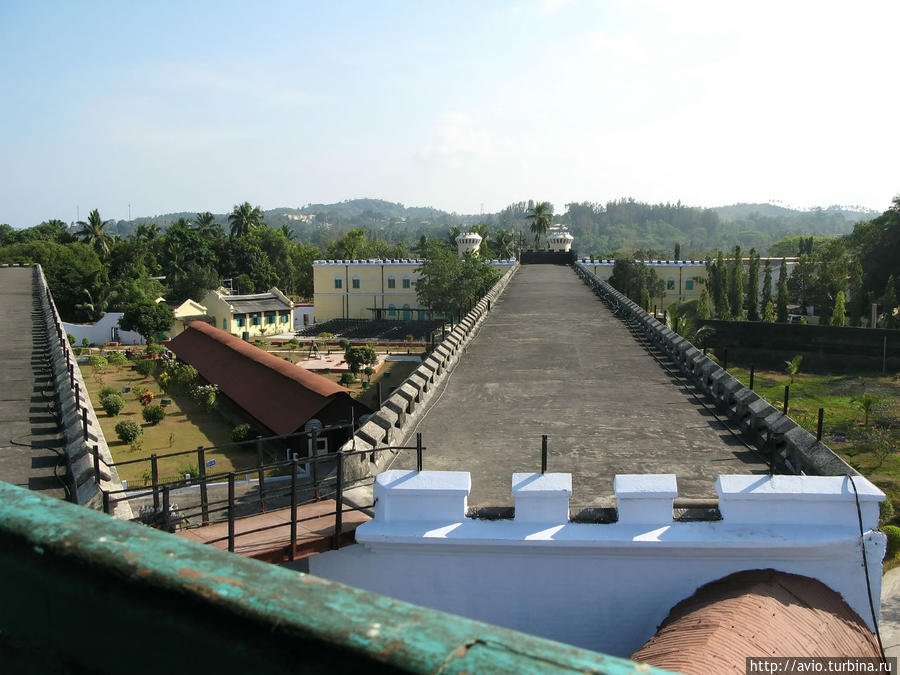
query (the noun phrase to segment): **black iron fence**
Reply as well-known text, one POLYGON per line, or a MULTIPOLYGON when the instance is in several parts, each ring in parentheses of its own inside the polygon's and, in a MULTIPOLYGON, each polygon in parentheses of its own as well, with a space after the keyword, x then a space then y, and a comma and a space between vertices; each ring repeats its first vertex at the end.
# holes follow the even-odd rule
MULTIPOLYGON (((355 456, 364 459, 383 452, 415 451, 417 469, 422 470, 424 449, 421 434, 417 434, 415 446, 388 446, 375 449, 331 453, 266 462, 263 449, 265 445, 299 440, 308 441, 314 450, 318 436, 350 428, 349 423, 307 432, 259 438, 217 446, 211 446, 113 463, 117 467, 143 462, 150 465, 149 485, 102 491, 104 511, 112 515, 117 504, 126 500, 137 507, 139 515, 131 520, 165 531, 202 527, 217 522, 227 522, 228 535, 205 542, 211 544, 227 541, 228 550, 234 552, 236 539, 284 526, 283 522, 263 526, 237 533, 236 522, 276 509, 290 508, 290 543, 287 559, 293 560, 296 552, 298 523, 322 517, 321 513, 298 518, 298 507, 328 499, 334 499, 334 526, 330 546, 337 549, 342 543, 344 514, 351 511, 365 511, 373 508, 374 504, 349 505, 344 503, 344 491, 373 482, 372 476, 350 481, 345 479, 345 463, 355 456), (207 458, 211 451, 249 445, 256 447, 256 465, 249 471, 208 472, 207 458), (195 457, 199 475, 166 481, 160 479, 159 460, 183 456, 195 457), (193 504, 176 503, 173 498, 195 493, 198 498, 193 504), (238 473, 247 475, 245 493, 238 495, 238 473), (254 485, 249 475, 256 475, 254 485)), ((92 458, 97 469, 103 460, 95 448, 92 458)))

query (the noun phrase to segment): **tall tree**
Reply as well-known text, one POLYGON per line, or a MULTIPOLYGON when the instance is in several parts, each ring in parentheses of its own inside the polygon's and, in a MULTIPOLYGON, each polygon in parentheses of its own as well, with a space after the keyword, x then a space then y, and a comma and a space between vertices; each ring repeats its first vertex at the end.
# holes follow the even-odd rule
POLYGON ((141 223, 136 230, 134 236, 137 240, 144 241, 154 241, 159 235, 160 230, 157 225, 150 223, 141 223))
POLYGON ((127 307, 119 321, 119 326, 123 329, 137 332, 149 343, 156 337, 170 329, 174 322, 174 318, 172 312, 164 302, 141 301, 132 304, 127 307))
POLYGON ((787 266, 786 259, 783 258, 780 265, 779 276, 777 284, 776 318, 779 323, 787 323, 788 319, 788 303, 787 266))
POLYGON ((676 262, 681 260, 681 244, 677 241, 674 246, 674 259, 676 262))
POLYGON ((728 302, 730 309, 732 319, 740 321, 743 317, 744 298, 743 283, 742 250, 740 246, 736 245, 734 251, 734 256, 731 265, 728 270, 728 302))
POLYGON ((759 277, 760 255, 754 247, 750 252, 748 273, 747 278, 747 298, 746 302, 747 312, 747 319, 750 321, 760 321, 759 302, 759 277))
POLYGON ((830 320, 830 325, 842 327, 846 325, 845 312, 845 296, 843 291, 839 291, 836 297, 834 306, 830 320))
POLYGON ((493 246, 496 256, 501 259, 505 259, 514 258, 516 254, 516 247, 515 234, 509 230, 504 229, 500 229, 493 235, 493 246))
POLYGON ((710 297, 707 288, 704 286, 701 292, 697 307, 697 318, 700 320, 705 320, 710 319, 711 315, 710 304, 710 297))
POLYGON ((78 225, 82 228, 75 234, 79 239, 92 246, 97 252, 101 259, 105 259, 108 255, 113 241, 113 236, 104 229, 114 221, 108 220, 104 221, 100 216, 98 209, 94 209, 89 214, 88 221, 78 221, 78 225))
POLYGON ((765 262, 764 271, 764 275, 761 293, 763 306, 765 306, 765 303, 773 298, 772 273, 770 259, 767 258, 765 262))
POLYGON ((244 203, 234 206, 232 212, 228 217, 228 221, 230 225, 230 236, 232 239, 248 235, 251 230, 264 224, 261 210, 259 206, 253 207, 250 203, 245 201, 244 203))
POLYGON ((885 318, 885 327, 890 329, 897 328, 897 320, 895 315, 895 311, 897 306, 897 298, 894 277, 892 273, 888 278, 883 296, 883 310, 885 318))
POLYGON ((553 207, 551 203, 546 201, 534 204, 526 218, 531 221, 530 229, 534 237, 534 244, 536 249, 540 247, 540 240, 549 230, 552 223, 553 207))
POLYGON ((708 257, 706 262, 708 285, 710 289, 710 293, 715 309, 716 318, 721 319, 728 319, 730 315, 728 291, 728 272, 723 254, 720 249, 714 262, 708 257))
POLYGON ((220 231, 219 226, 215 224, 215 217, 211 212, 208 211, 197 214, 193 220, 196 226, 196 229, 201 236, 206 237, 216 236, 220 231))

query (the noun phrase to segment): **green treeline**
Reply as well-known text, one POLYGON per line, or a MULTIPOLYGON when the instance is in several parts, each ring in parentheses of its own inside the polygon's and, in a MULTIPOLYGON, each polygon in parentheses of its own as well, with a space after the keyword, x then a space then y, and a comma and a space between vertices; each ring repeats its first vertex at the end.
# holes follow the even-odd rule
MULTIPOLYGON (((899 203, 880 216, 859 222, 867 214, 832 207, 802 213, 768 205, 739 205, 711 210, 675 204, 647 204, 628 199, 605 203, 568 203, 564 212, 554 215, 552 203, 538 201, 516 202, 498 213, 479 216, 451 214, 431 208, 411 208, 374 199, 264 211, 247 203, 236 205, 230 214, 189 213, 119 222, 104 220, 95 209, 86 220, 72 225, 53 219, 22 231, 0 224, 0 263, 41 262, 63 318, 72 321, 92 321, 107 311, 125 311, 126 307, 162 296, 175 305, 188 297, 198 299, 228 278, 237 293, 262 292, 274 285, 294 297, 312 297, 312 261, 319 258, 396 258, 423 257, 435 248, 428 243, 442 240, 452 245, 462 231, 477 231, 483 238, 481 256, 507 258, 534 244, 551 225, 565 225, 574 236, 578 254, 630 258, 693 258, 718 263, 717 250, 726 250, 725 259, 733 258, 735 245, 754 254, 802 257, 785 291, 791 304, 812 304, 830 315, 843 290, 848 325, 866 315, 872 302, 889 301, 900 258, 899 203)), ((735 302, 737 292, 745 299, 754 284, 764 296, 764 270, 759 269, 755 280, 723 276, 732 296, 727 315, 737 319, 735 304, 741 304, 740 316, 764 316, 765 303, 735 302)), ((649 278, 637 285, 653 296, 660 285, 649 278)), ((715 301, 710 288, 711 312, 723 315, 724 300, 715 301)))

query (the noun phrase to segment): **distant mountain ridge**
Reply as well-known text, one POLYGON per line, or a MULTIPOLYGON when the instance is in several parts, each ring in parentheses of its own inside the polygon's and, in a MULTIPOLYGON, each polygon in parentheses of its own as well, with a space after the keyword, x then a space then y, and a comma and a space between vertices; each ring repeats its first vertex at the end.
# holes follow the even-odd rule
MULTIPOLYGON (((574 235, 579 253, 602 254, 631 249, 669 250, 679 242, 687 252, 741 246, 765 251, 771 244, 787 236, 800 235, 840 236, 849 233, 855 223, 877 217, 878 212, 859 207, 834 206, 801 210, 770 203, 741 203, 710 208, 685 206, 680 203, 650 204, 628 198, 605 203, 585 202, 558 207, 554 220, 567 225, 574 235)), ((450 213, 431 207, 411 207, 381 199, 359 198, 330 204, 312 203, 297 207, 279 207, 263 211, 265 223, 275 228, 286 227, 296 239, 323 246, 350 228, 360 228, 391 243, 413 243, 421 235, 443 237, 451 227, 466 228, 483 222, 491 229, 503 228, 528 232, 526 202, 514 204, 499 212, 483 215, 450 213)), ((142 224, 153 223, 163 230, 181 217, 191 221, 197 214, 193 212, 179 212, 116 222, 113 233, 128 237, 142 224)), ((227 213, 215 214, 215 221, 228 231, 227 213)))

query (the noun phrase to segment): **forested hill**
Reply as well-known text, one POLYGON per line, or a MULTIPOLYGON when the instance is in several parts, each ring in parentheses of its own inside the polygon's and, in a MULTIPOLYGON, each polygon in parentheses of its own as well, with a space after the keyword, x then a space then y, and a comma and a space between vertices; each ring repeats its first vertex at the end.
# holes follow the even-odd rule
MULTIPOLYGON (((698 257, 715 248, 729 249, 738 243, 747 250, 754 247, 764 253, 773 242, 792 235, 840 235, 850 233, 854 223, 876 217, 878 213, 860 208, 833 206, 800 211, 772 204, 740 204, 711 208, 685 206, 680 203, 650 204, 630 199, 621 199, 604 203, 594 202, 571 203, 555 210, 554 222, 566 224, 575 236, 578 252, 585 254, 605 255, 630 250, 671 251, 676 243, 681 244, 684 254, 698 257)), ((412 207, 377 199, 354 199, 332 204, 310 204, 297 208, 283 207, 263 211, 264 221, 275 229, 285 226, 296 240, 323 246, 350 229, 359 228, 390 243, 414 243, 421 235, 444 236, 451 227, 464 228, 484 223, 491 230, 503 229, 527 233, 530 225, 527 214, 533 202, 516 202, 497 213, 480 215, 450 213, 429 207, 412 207)), ((122 237, 133 235, 140 224, 153 224, 163 230, 180 218, 191 221, 196 215, 192 211, 117 222, 108 229, 122 237)), ((227 214, 215 214, 215 221, 228 231, 227 214)))

